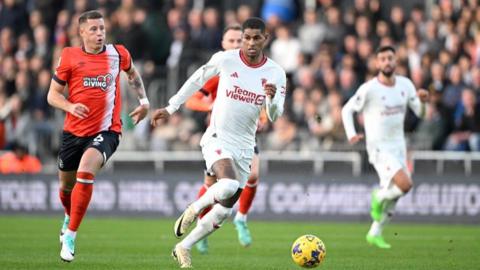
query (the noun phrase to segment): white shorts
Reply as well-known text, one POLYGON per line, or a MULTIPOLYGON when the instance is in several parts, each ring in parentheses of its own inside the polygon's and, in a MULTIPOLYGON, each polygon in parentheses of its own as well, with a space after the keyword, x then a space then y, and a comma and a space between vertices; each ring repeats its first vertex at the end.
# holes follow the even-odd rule
POLYGON ((400 170, 404 170, 405 173, 409 174, 406 163, 406 149, 403 147, 393 147, 374 147, 373 149, 369 149, 368 153, 370 162, 374 167, 380 179, 380 187, 388 187, 395 174, 400 170))
POLYGON ((239 183, 239 187, 243 189, 245 186, 251 171, 251 165, 254 154, 254 148, 248 149, 239 149, 218 139, 219 138, 208 136, 209 137, 204 136, 204 137, 200 143, 202 149, 202 153, 206 163, 207 172, 212 172, 212 165, 217 161, 223 159, 229 159, 233 160, 236 170, 238 174, 237 176, 239 183))

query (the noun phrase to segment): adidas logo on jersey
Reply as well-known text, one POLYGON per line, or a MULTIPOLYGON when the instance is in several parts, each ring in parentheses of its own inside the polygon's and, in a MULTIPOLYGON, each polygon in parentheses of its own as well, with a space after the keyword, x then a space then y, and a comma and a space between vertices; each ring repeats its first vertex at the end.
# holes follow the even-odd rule
POLYGON ((237 78, 239 77, 237 73, 238 72, 235 72, 231 74, 230 77, 237 78))

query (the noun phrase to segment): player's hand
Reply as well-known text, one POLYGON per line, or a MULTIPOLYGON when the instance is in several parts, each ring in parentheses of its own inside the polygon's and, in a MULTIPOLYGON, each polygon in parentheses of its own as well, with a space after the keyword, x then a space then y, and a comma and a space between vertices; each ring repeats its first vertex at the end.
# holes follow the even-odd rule
POLYGON ((157 126, 157 121, 160 120, 165 119, 165 120, 169 118, 170 114, 168 112, 165 108, 161 108, 156 110, 155 110, 152 115, 151 120, 151 125, 155 127, 157 126))
POLYGON ((424 103, 428 101, 429 99, 429 92, 427 90, 423 89, 419 89, 417 92, 417 95, 422 103, 424 103))
POLYGON ((74 103, 76 104, 71 104, 68 109, 68 112, 76 117, 82 119, 86 119, 84 118, 88 117, 89 109, 87 106, 81 103, 74 103))
POLYGON ((271 98, 273 98, 275 95, 276 91, 276 87, 275 85, 270 83, 266 83, 264 86, 264 88, 265 94, 271 98))
POLYGON ((141 120, 145 118, 148 113, 149 107, 149 105, 145 104, 141 105, 140 105, 133 110, 129 115, 132 119, 134 124, 138 124, 141 120))
POLYGON ((354 144, 358 143, 359 141, 364 139, 364 135, 362 134, 358 134, 356 135, 351 138, 350 137, 349 143, 353 145, 354 144))

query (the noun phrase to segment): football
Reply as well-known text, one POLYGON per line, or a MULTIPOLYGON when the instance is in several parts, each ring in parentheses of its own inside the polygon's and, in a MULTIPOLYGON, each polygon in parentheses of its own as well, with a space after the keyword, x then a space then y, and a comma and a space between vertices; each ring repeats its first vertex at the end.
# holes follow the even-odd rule
POLYGON ((306 268, 314 268, 320 265, 324 261, 326 254, 326 249, 324 243, 317 237, 313 235, 304 235, 295 240, 292 246, 291 253, 292 258, 295 263, 300 266, 306 268))

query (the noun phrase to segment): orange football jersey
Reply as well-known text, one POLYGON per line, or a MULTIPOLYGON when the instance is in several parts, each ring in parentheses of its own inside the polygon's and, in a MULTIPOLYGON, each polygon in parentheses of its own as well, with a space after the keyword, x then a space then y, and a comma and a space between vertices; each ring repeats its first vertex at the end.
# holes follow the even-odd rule
POLYGON ((87 106, 90 110, 87 118, 83 119, 78 118, 67 112, 64 123, 64 130, 80 137, 91 136, 103 131, 113 131, 121 134, 121 122, 120 118, 121 108, 121 97, 119 81, 120 77, 120 70, 127 71, 131 68, 131 57, 129 52, 124 46, 120 45, 107 44, 99 54, 91 54, 84 51, 82 47, 67 47, 63 49, 60 60, 53 79, 63 85, 68 84, 68 100, 72 103, 81 103, 87 106))

